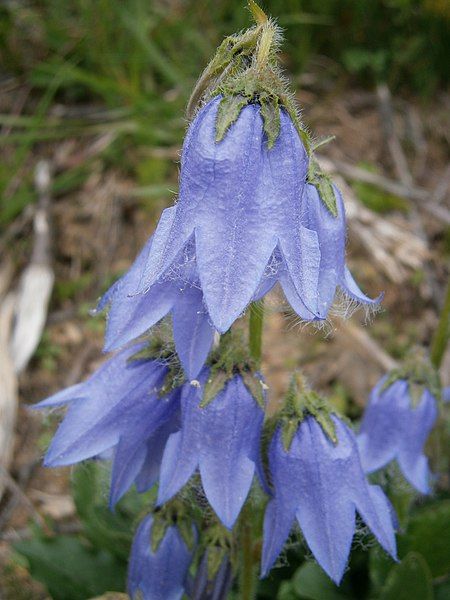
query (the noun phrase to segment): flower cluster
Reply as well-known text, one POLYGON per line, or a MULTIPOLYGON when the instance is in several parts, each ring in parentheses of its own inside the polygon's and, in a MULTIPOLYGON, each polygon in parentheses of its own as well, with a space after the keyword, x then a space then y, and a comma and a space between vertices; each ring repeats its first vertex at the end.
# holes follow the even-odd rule
POLYGON ((328 402, 305 386, 298 373, 276 417, 265 418, 267 387, 260 372, 259 329, 250 325, 250 351, 239 329, 228 330, 252 303, 259 302, 278 283, 293 310, 305 321, 326 320, 338 289, 351 299, 369 305, 379 303, 361 292, 345 263, 345 212, 341 194, 319 167, 312 146, 278 72, 274 52, 279 31, 252 2, 257 25, 248 31, 225 40, 194 92, 204 100, 189 127, 182 150, 179 201, 163 212, 155 231, 128 272, 106 292, 96 310, 108 309, 105 351, 115 352, 89 379, 40 402, 40 408, 68 404, 68 410, 44 458, 47 466, 71 465, 92 457, 112 461, 110 501, 111 509, 133 484, 140 493, 158 485, 156 504, 138 527, 131 553, 128 587, 131 598, 158 599, 200 598, 207 588, 223 599, 239 566, 235 553, 252 524, 252 509, 261 515, 265 502, 261 566, 262 577, 268 574, 297 522, 303 539, 322 568, 338 584, 348 561, 357 512, 386 552, 396 558, 393 511, 381 488, 369 484, 365 476, 396 457, 408 480, 420 490, 427 491, 428 468, 422 453, 423 443, 437 415, 434 393, 425 388, 419 406, 412 406, 407 380, 383 381, 375 389, 357 441, 349 425, 333 411, 328 402), (172 319, 172 339, 152 328, 163 319, 172 319))

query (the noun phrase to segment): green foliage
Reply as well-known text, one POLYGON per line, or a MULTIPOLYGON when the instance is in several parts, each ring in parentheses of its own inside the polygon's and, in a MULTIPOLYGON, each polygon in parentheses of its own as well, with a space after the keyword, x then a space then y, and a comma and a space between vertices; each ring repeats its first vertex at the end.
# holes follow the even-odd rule
POLYGON ((309 600, 343 600, 348 597, 334 584, 317 564, 312 562, 307 562, 300 567, 289 582, 284 582, 279 591, 278 596, 278 600, 294 600, 295 598, 309 600))
POLYGON ((48 589, 54 600, 84 600, 100 594, 106 590, 119 591, 123 589, 125 574, 125 567, 123 563, 119 563, 112 555, 104 551, 94 549, 85 544, 81 538, 61 535, 53 538, 37 537, 29 541, 20 542, 15 544, 15 550, 27 559, 30 571, 33 577, 44 584, 48 589))
POLYGON ((405 535, 399 539, 399 556, 405 556, 407 552, 420 553, 426 560, 433 577, 447 576, 450 572, 450 500, 444 500, 439 502, 434 502, 417 510, 411 517, 405 535))
POLYGON ((420 554, 413 553, 409 553, 402 562, 391 570, 388 576, 380 596, 380 600, 432 600, 433 596, 432 579, 426 562, 420 554))
POLYGON ((138 495, 133 489, 118 505, 115 512, 110 511, 106 502, 109 471, 103 461, 92 461, 81 465, 74 470, 72 485, 72 491, 78 515, 83 528, 79 535, 59 535, 55 533, 50 537, 41 530, 36 528, 33 539, 14 544, 14 548, 17 554, 25 558, 31 575, 46 586, 54 600, 85 600, 109 591, 124 591, 128 557, 135 525, 145 508, 152 504, 149 494, 138 495))

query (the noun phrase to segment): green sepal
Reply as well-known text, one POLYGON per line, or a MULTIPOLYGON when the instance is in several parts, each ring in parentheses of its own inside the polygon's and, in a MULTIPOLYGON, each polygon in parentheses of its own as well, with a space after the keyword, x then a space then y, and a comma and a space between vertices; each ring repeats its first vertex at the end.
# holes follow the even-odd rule
POLYGON ((308 416, 312 416, 318 423, 321 427, 324 433, 334 444, 338 443, 334 422, 331 417, 337 414, 337 412, 326 399, 308 388, 302 374, 298 372, 293 375, 290 386, 285 398, 284 405, 279 415, 282 429, 282 437, 284 448, 288 452, 292 443, 295 434, 299 426, 308 416))
POLYGON ((263 409, 265 408, 264 393, 264 383, 261 378, 257 376, 257 367, 254 360, 251 357, 247 345, 243 339, 242 332, 238 331, 231 331, 221 337, 219 346, 213 350, 208 359, 207 365, 209 366, 210 370, 208 379, 204 387, 202 400, 199 407, 205 408, 224 388, 228 381, 232 379, 235 375, 240 375, 249 391, 255 400, 263 409))
POLYGON ((322 201, 330 213, 335 217, 338 215, 336 199, 331 178, 323 172, 315 159, 311 156, 308 172, 308 183, 312 184, 317 190, 322 201))
POLYGON ((289 451, 295 434, 302 420, 298 418, 293 418, 289 419, 283 423, 282 428, 282 439, 284 447, 287 453, 289 451))
POLYGON ((208 580, 213 580, 217 573, 223 561, 227 556, 232 564, 235 562, 233 557, 234 553, 233 535, 230 531, 224 528, 221 524, 215 523, 209 527, 204 533, 203 537, 205 548, 207 555, 207 564, 208 580))
POLYGON ((244 68, 245 61, 253 54, 256 48, 259 35, 261 30, 261 26, 255 26, 239 34, 228 36, 217 49, 216 53, 200 77, 195 86, 188 103, 186 111, 188 118, 192 118, 196 107, 202 98, 210 94, 215 95, 213 90, 220 86, 221 82, 228 77, 234 75, 244 68))
POLYGON ((216 142, 220 142, 224 137, 226 133, 231 126, 238 118, 242 108, 248 104, 248 98, 240 94, 222 97, 218 110, 216 122, 216 142))
POLYGON ((186 545, 188 549, 192 550, 195 545, 195 538, 194 531, 192 526, 192 522, 188 519, 184 518, 177 519, 177 526, 180 534, 186 545))
POLYGON ((223 548, 216 546, 209 546, 207 552, 207 564, 208 580, 213 580, 217 573, 223 561, 227 554, 227 551, 223 548))
POLYGON ((263 380, 254 373, 249 372, 245 372, 241 374, 244 383, 247 388, 260 407, 264 410, 265 408, 265 396, 264 391, 267 387, 263 380))
POLYGON ((155 553, 157 552, 159 546, 163 539, 170 524, 165 518, 158 518, 156 515, 154 518, 150 535, 150 541, 152 552, 155 553))
POLYGON ((277 97, 276 98, 261 99, 260 103, 261 103, 260 113, 263 120, 263 128, 268 140, 268 148, 271 149, 278 138, 280 131, 280 111, 277 97))
POLYGON ((209 378, 204 387, 202 400, 200 404, 200 408, 204 408, 209 405, 212 400, 223 390, 227 382, 230 378, 229 374, 223 371, 217 371, 211 373, 209 378))
POLYGON ((442 393, 442 387, 440 379, 439 372, 434 368, 425 352, 419 348, 413 348, 401 366, 391 371, 388 375, 381 389, 382 392, 386 391, 396 380, 407 380, 412 407, 416 408, 419 404, 422 398, 423 393, 427 388, 439 403, 441 401, 442 393))
POLYGON ((175 499, 166 504, 160 509, 155 511, 153 515, 153 522, 150 536, 150 540, 152 551, 156 552, 165 535, 168 528, 175 525, 177 526, 179 532, 187 547, 192 550, 195 544, 195 536, 192 527, 192 519, 185 512, 185 508, 179 500, 175 499))

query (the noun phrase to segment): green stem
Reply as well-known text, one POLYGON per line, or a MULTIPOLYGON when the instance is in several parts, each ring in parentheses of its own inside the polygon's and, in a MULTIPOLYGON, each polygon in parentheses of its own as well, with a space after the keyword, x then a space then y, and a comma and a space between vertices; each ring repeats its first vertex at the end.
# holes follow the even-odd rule
POLYGON ((447 285, 447 289, 443 307, 442 308, 438 324, 433 336, 431 343, 431 362, 436 369, 440 368, 442 361, 450 335, 450 281, 447 285))
MULTIPOLYGON (((240 598, 243 600, 254 600, 256 597, 257 583, 257 561, 255 557, 255 545, 253 533, 252 519, 252 515, 248 508, 242 512, 240 530, 241 536, 242 560, 240 578, 240 598)), ((262 340, 264 313, 264 309, 263 300, 251 304, 249 311, 249 347, 250 355, 255 362, 258 369, 261 365, 262 353, 262 340)))
POLYGON ((260 367, 262 356, 262 334, 263 330, 264 308, 263 300, 251 304, 250 309, 249 334, 249 348, 251 357, 255 360, 258 368, 260 367))
POLYGON ((241 528, 241 536, 242 558, 240 578, 240 598, 243 600, 255 600, 258 581, 255 557, 252 525, 249 510, 242 515, 241 528))

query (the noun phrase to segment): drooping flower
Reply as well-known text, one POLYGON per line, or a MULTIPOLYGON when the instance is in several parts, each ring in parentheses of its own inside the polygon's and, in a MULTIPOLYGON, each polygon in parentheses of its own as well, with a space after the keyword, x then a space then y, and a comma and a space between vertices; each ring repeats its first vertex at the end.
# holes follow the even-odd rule
POLYGON ((161 390, 168 372, 168 367, 163 361, 144 359, 131 360, 138 350, 136 346, 125 350, 108 360, 86 381, 63 390, 38 404, 38 409, 67 404, 69 408, 52 441, 45 457, 45 465, 52 467, 71 465, 112 450, 113 461, 110 502, 113 506, 135 481, 139 492, 149 489, 157 480, 162 453, 167 439, 178 427, 180 389, 175 389, 163 396, 161 390))
POLYGON ((150 238, 129 270, 104 294, 97 307, 97 311, 101 311, 104 307, 109 306, 104 351, 111 351, 123 346, 142 335, 169 313, 172 315, 174 340, 177 352, 188 377, 194 379, 203 366, 212 344, 214 336, 214 329, 203 301, 203 297, 196 269, 195 258, 188 244, 169 271, 143 295, 133 295, 139 284, 147 255, 151 252, 153 238, 150 238))
POLYGON ((391 383, 384 377, 372 391, 361 425, 360 432, 357 438, 362 464, 366 473, 371 473, 385 466, 393 460, 397 461, 401 471, 409 483, 423 494, 429 493, 430 489, 429 481, 431 477, 427 459, 424 453, 424 446, 437 418, 438 413, 436 397, 428 387, 422 387, 416 400, 412 397, 410 383, 407 379, 397 379, 391 383))
POLYGON ((260 105, 253 103, 244 106, 221 140, 216 142, 216 125, 222 96, 218 96, 201 109, 188 131, 182 155, 179 203, 163 212, 151 244, 141 256, 143 267, 139 283, 132 294, 150 293, 156 283, 162 281, 180 259, 186 246, 193 248, 200 285, 211 321, 219 332, 224 333, 263 287, 267 291, 279 280, 291 305, 302 318, 310 320, 325 319, 338 285, 357 301, 373 302, 360 291, 345 265, 345 214, 340 194, 335 189, 336 216, 332 214, 313 184, 306 184, 309 160, 293 121, 284 109, 280 109, 280 131, 272 147, 268 147, 260 105), (273 263, 278 265, 274 272, 273 263))
POLYGON ((355 512, 359 514, 385 550, 395 558, 396 551, 391 509, 388 501, 379 487, 368 484, 362 469, 353 433, 340 419, 332 415, 337 443, 333 442, 313 416, 308 416, 301 422, 292 438, 289 449, 286 449, 281 428, 274 434, 269 451, 269 465, 273 486, 274 497, 267 506, 264 523, 264 538, 262 560, 262 574, 266 575, 281 551, 296 518, 307 544, 319 564, 336 583, 340 582, 347 563, 355 528, 355 512))
POLYGON ((181 400, 181 429, 170 436, 165 449, 161 466, 158 502, 159 506, 168 501, 183 487, 198 468, 206 497, 221 521, 228 528, 232 527, 248 495, 259 460, 260 437, 264 415, 263 411, 246 385, 241 375, 236 375, 230 380, 205 404, 204 389, 210 373, 205 369, 201 374, 197 383, 184 385, 181 400))
POLYGON ((164 210, 145 260, 146 264, 136 293, 146 291, 169 270, 186 245, 194 240, 196 262, 205 302, 213 324, 219 332, 225 332, 253 298, 273 253, 278 247, 295 291, 309 310, 315 315, 318 311, 317 302, 318 273, 320 258, 317 234, 303 225, 301 211, 301 200, 307 172, 307 155, 292 121, 284 110, 280 111, 281 124, 279 136, 271 149, 267 148, 259 106, 255 104, 246 105, 220 142, 216 142, 216 122, 218 108, 222 97, 218 96, 201 109, 189 130, 183 147, 179 201, 175 206, 164 210))
POLYGON ((168 526, 161 540, 155 545, 152 539, 152 529, 154 521, 153 515, 147 515, 140 524, 135 535, 131 552, 128 576, 128 592, 132 600, 177 600, 181 599, 185 590, 186 579, 193 556, 193 546, 191 549, 176 524, 168 526))

